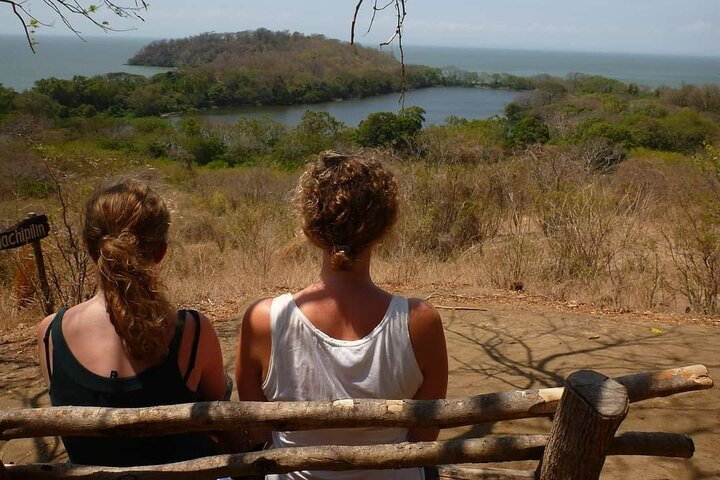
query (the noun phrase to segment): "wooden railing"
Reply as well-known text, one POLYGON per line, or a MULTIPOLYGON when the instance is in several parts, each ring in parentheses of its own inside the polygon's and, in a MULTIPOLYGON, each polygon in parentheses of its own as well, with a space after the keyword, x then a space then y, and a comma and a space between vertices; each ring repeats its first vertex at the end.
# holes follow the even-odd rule
POLYGON ((695 366, 629 375, 611 379, 592 371, 579 371, 568 377, 566 387, 484 394, 466 398, 429 401, 348 399, 331 402, 211 402, 132 409, 84 407, 59 407, 0 411, 0 440, 60 435, 104 436, 145 436, 197 431, 220 431, 262 426, 283 430, 378 426, 389 427, 433 426, 444 428, 522 418, 556 415, 549 435, 517 435, 389 445, 300 447, 208 457, 165 465, 115 468, 62 464, 0 465, 0 480, 45 479, 168 479, 172 480, 207 479, 308 470, 386 469, 440 465, 440 476, 447 479, 522 478, 594 480, 598 478, 606 455, 645 455, 690 458, 695 450, 692 440, 683 434, 627 432, 615 435, 627 412, 629 403, 713 387, 713 383, 705 366, 695 366), (464 468, 459 464, 512 461, 517 460, 541 460, 536 472, 473 468, 464 468))

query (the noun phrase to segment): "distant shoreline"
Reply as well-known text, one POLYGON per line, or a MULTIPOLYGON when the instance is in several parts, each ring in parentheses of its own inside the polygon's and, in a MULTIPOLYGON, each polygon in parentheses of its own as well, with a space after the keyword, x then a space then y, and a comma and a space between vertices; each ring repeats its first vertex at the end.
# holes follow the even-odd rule
MULTIPOLYGON (((519 76, 530 76, 544 73, 561 77, 573 72, 600 75, 626 82, 632 82, 655 87, 664 85, 676 87, 685 84, 720 83, 720 57, 688 56, 672 54, 646 54, 521 50, 493 48, 421 46, 408 45, 405 49, 407 63, 438 67, 455 66, 464 70, 479 72, 503 72, 519 76)), ((39 52, 33 55, 21 35, 0 34, 0 64, 13 67, 0 69, 0 83, 18 91, 30 89, 36 80, 49 77, 70 78, 75 75, 91 76, 114 72, 123 72, 150 75, 168 70, 155 67, 130 66, 126 64, 131 55, 155 38, 109 36, 87 36, 87 42, 83 42, 75 37, 62 35, 39 37, 39 52)))

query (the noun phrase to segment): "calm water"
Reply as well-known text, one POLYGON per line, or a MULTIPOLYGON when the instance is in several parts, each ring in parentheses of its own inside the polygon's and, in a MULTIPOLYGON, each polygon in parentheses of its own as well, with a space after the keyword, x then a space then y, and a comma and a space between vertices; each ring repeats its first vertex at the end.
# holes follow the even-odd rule
POLYGON ((595 74, 617 79, 626 82, 633 82, 653 87, 662 85, 671 86, 678 86, 684 83, 700 84, 711 83, 720 83, 720 57, 706 57, 628 54, 536 51, 466 48, 415 47, 409 45, 405 50, 406 62, 440 67, 453 66, 467 71, 508 73, 521 76, 529 76, 543 73, 563 77, 570 73, 595 74))
MULTIPOLYGON (((471 88, 439 87, 408 92, 405 97, 405 106, 421 106, 426 112, 426 124, 442 124, 451 115, 466 118, 484 118, 503 113, 505 106, 515 98, 517 92, 471 88)), ((389 94, 361 99, 306 105, 259 107, 247 107, 210 110, 200 115, 211 121, 235 123, 239 117, 259 118, 266 117, 292 126, 299 122, 305 110, 325 111, 348 125, 356 126, 371 113, 381 111, 399 111, 399 94, 389 94)))
MULTIPOLYGON (((424 64, 437 67, 453 66, 465 70, 483 72, 502 72, 520 75, 534 75, 544 73, 560 76, 575 72, 597 74, 650 86, 666 85, 677 86, 683 83, 720 83, 720 57, 698 57, 531 51, 468 48, 409 47, 405 50, 408 63, 424 64)), ((151 40, 108 35, 100 37, 88 37, 86 43, 74 37, 39 37, 38 53, 34 55, 30 52, 23 37, 0 35, 0 84, 19 90, 31 88, 36 80, 48 77, 70 78, 75 75, 94 75, 112 72, 125 72, 150 75, 168 70, 163 68, 127 66, 124 62, 151 40)), ((407 93, 405 106, 420 106, 426 110, 427 123, 442 123, 450 115, 468 118, 485 118, 502 112, 504 107, 516 94, 512 92, 478 89, 435 88, 407 93)), ((359 100, 284 107, 254 107, 207 111, 203 115, 215 121, 234 122, 240 115, 252 117, 266 116, 290 124, 297 123, 306 109, 328 112, 349 125, 356 125, 372 111, 398 111, 398 95, 386 95, 359 100)))
POLYGON ((39 37, 35 55, 31 52, 24 37, 4 35, 0 35, 0 84, 19 91, 31 88, 36 80, 49 77, 69 79, 76 75, 91 76, 114 72, 126 72, 148 76, 167 71, 167 68, 131 66, 124 64, 130 57, 151 40, 145 39, 121 38, 109 35, 100 37, 86 37, 86 43, 76 37, 39 37))

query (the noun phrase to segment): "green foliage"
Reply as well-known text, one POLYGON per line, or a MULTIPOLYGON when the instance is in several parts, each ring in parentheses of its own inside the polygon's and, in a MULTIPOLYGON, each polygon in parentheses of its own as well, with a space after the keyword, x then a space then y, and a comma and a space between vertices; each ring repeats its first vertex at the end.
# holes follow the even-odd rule
POLYGON ((181 141, 183 149, 189 154, 194 162, 199 165, 206 165, 214 161, 223 160, 223 156, 227 150, 227 145, 217 132, 207 128, 194 118, 185 118, 181 120, 179 129, 183 136, 181 141))
POLYGON ((286 133, 287 129, 283 124, 274 121, 268 118, 252 119, 242 117, 235 126, 235 134, 231 139, 227 156, 229 163, 234 164, 250 164, 255 162, 259 159, 270 156, 273 150, 280 140, 286 133))
POLYGON ((355 133, 355 139, 360 146, 371 147, 390 146, 397 149, 406 149, 412 146, 417 135, 422 128, 425 111, 419 107, 410 107, 402 110, 398 115, 391 112, 378 112, 370 114, 365 120, 361 121, 355 133))
POLYGON ((575 91, 582 94, 602 94, 621 93, 626 91, 626 87, 621 81, 596 75, 591 75, 575 74, 567 76, 569 81, 575 91))
POLYGON ((21 198, 27 198, 44 199, 51 195, 55 192, 55 187, 53 183, 42 179, 34 178, 19 178, 14 181, 14 186, 13 190, 16 195, 21 198))
POLYGON ((527 116, 522 118, 510 127, 509 139, 512 144, 518 146, 524 146, 534 144, 543 144, 548 142, 550 138, 550 134, 548 126, 544 121, 536 117, 531 116, 527 116))
POLYGON ((672 112, 659 118, 651 117, 637 113, 626 118, 624 122, 632 132, 637 144, 650 149, 692 153, 701 148, 704 142, 717 132, 717 127, 711 120, 694 110, 688 108, 684 108, 678 111, 672 112))
POLYGON ((508 146, 506 136, 507 120, 501 117, 494 117, 483 120, 468 120, 456 117, 451 117, 447 119, 448 126, 430 126, 424 129, 420 135, 417 142, 426 161, 442 164, 464 164, 495 163, 502 160, 508 146))
POLYGON ((47 95, 34 90, 30 90, 19 93, 13 98, 13 108, 19 112, 35 116, 50 118, 54 117, 61 111, 61 106, 47 95))
POLYGON ((703 152, 694 156, 693 158, 697 165, 704 171, 714 175, 720 183, 720 150, 712 145, 705 143, 703 152))
POLYGON ((606 140, 612 144, 619 144, 626 148, 633 148, 635 145, 635 140, 632 131, 626 126, 610 122, 601 118, 593 117, 581 123, 576 130, 576 137, 581 141, 586 141, 593 138, 601 138, 606 140))
POLYGON ((275 153, 280 163, 287 166, 300 166, 308 156, 317 154, 321 151, 335 147, 344 138, 347 131, 345 124, 337 120, 326 112, 317 112, 306 110, 299 124, 280 139, 275 148, 275 153))
POLYGON ((17 94, 13 89, 4 87, 0 82, 0 116, 4 115, 10 111, 13 105, 14 100, 17 94))

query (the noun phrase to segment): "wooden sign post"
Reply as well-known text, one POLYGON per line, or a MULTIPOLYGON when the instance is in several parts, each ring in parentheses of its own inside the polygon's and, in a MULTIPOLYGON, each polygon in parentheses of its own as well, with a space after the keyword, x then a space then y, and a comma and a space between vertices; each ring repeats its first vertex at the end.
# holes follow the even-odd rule
POLYGON ((26 219, 7 229, 0 231, 0 250, 10 249, 20 247, 28 244, 32 244, 38 272, 38 276, 43 295, 43 307, 46 314, 51 314, 54 310, 54 303, 47 278, 40 241, 49 235, 50 227, 46 215, 37 215, 31 212, 26 219))

